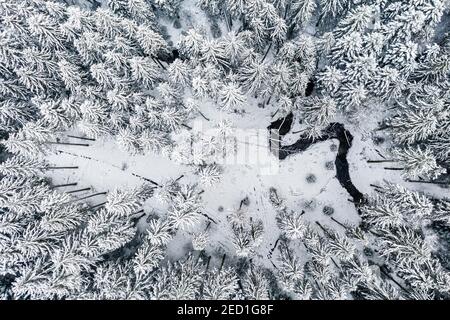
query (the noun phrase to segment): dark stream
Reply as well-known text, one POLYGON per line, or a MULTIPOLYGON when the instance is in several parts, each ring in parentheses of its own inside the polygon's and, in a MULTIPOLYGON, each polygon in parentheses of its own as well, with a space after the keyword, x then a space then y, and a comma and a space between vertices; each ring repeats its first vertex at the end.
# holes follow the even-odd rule
MULTIPOLYGON (((352 182, 349 171, 349 164, 347 158, 348 152, 352 145, 353 135, 340 123, 330 123, 322 132, 321 136, 317 138, 302 137, 294 143, 290 145, 280 145, 279 156, 280 160, 286 159, 290 155, 304 151, 313 144, 331 139, 337 139, 339 142, 338 152, 335 161, 336 173, 336 177, 343 188, 345 188, 354 201, 355 205, 361 204, 364 200, 364 196, 355 186, 352 182)), ((292 124, 293 117, 291 113, 286 118, 277 120, 271 123, 268 129, 275 129, 280 128, 280 138, 289 132, 292 124)))

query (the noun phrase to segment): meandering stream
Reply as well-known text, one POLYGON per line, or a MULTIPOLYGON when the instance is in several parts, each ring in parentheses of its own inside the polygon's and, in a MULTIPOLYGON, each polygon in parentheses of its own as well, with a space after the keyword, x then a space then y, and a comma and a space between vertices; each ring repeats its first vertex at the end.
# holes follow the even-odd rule
MULTIPOLYGON (((296 142, 290 145, 283 145, 280 142, 279 151, 279 159, 282 160, 293 154, 294 154, 304 151, 313 144, 331 139, 337 139, 339 142, 338 150, 335 161, 336 173, 336 177, 343 188, 345 188, 354 201, 355 205, 358 205, 364 202, 364 195, 356 188, 351 179, 349 171, 349 164, 347 158, 348 153, 353 141, 353 135, 340 123, 331 123, 322 131, 322 135, 317 138, 303 137, 299 138, 296 142)), ((279 133, 280 139, 290 131, 292 123, 292 114, 290 114, 285 118, 279 119, 271 123, 268 129, 278 129, 279 133)))

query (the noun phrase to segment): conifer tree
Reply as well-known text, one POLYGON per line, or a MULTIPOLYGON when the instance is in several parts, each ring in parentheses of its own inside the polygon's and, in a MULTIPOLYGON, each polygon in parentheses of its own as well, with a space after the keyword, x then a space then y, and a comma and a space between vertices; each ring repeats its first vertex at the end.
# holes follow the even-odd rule
POLYGON ((255 270, 253 269, 257 267, 251 267, 247 272, 243 282, 243 288, 244 294, 246 299, 257 300, 265 300, 269 299, 269 283, 267 279, 263 273, 259 268, 255 270))
POLYGON ((446 170, 437 164, 436 159, 428 149, 423 149, 419 148, 412 148, 398 149, 394 150, 393 154, 404 167, 404 176, 414 179, 420 176, 424 178, 434 179, 440 176, 440 175, 446 170))

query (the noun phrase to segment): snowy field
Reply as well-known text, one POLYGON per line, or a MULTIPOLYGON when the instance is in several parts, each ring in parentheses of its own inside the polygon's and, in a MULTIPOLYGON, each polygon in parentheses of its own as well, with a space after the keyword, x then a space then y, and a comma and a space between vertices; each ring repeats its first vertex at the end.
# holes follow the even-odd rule
MULTIPOLYGON (((251 113, 237 116, 225 115, 236 123, 236 128, 249 129, 250 133, 239 140, 236 163, 227 164, 219 182, 204 189, 202 210, 217 223, 212 224, 210 231, 212 238, 207 248, 208 254, 216 254, 218 264, 223 253, 233 254, 230 230, 226 217, 229 213, 238 209, 242 199, 249 197, 249 205, 244 207, 246 212, 255 217, 262 219, 266 230, 262 246, 258 248, 257 257, 266 267, 273 268, 269 260, 272 259, 271 251, 280 234, 275 221, 276 212, 270 202, 268 194, 271 187, 276 188, 285 199, 288 207, 299 212, 305 210, 304 219, 310 222, 318 221, 323 224, 343 232, 323 211, 324 206, 328 206, 334 209, 333 217, 339 221, 356 224, 361 220, 347 192, 338 182, 334 165, 338 141, 335 139, 317 143, 301 153, 289 156, 286 160, 278 160, 270 152, 268 144, 269 136, 267 132, 256 138, 253 129, 263 133, 271 119, 270 114, 261 118, 261 111, 255 108, 255 114, 251 113), (316 178, 316 182, 308 183, 307 178, 312 173, 316 178), (259 126, 252 120, 259 116, 259 126), (331 168, 325 167, 328 162, 334 163, 331 168), (251 159, 257 153, 264 156, 251 159)), ((60 145, 54 148, 54 153, 47 158, 50 163, 57 166, 77 166, 76 170, 57 170, 48 172, 53 184, 59 185, 76 181, 79 185, 67 187, 66 191, 91 188, 76 195, 80 198, 98 192, 107 192, 118 187, 129 188, 141 186, 147 178, 160 183, 183 176, 181 181, 185 183, 197 183, 198 179, 190 166, 180 164, 161 155, 151 153, 133 156, 119 150, 115 142, 108 139, 102 139, 94 142, 88 142, 89 146, 68 146, 60 145)), ((378 123, 372 118, 372 122, 360 124, 346 123, 355 138, 348 157, 352 181, 361 192, 369 195, 375 193, 371 184, 378 185, 384 181, 401 184, 411 189, 442 197, 448 196, 448 189, 443 186, 405 182, 398 171, 387 171, 383 169, 384 163, 372 164, 365 162, 369 159, 382 159, 377 151, 386 154, 385 145, 377 146, 373 143, 371 132, 378 123)), ((192 232, 201 231, 209 221, 206 217, 203 223, 189 232, 184 232, 175 238, 169 248, 172 259, 177 260, 191 250, 192 232)), ((145 208, 147 214, 162 214, 167 208, 156 199, 152 198, 147 201, 145 208)), ((93 206, 105 202, 105 196, 101 195, 85 201, 93 206)), ((202 110, 205 115, 216 113, 217 106, 205 104, 202 110)), ((207 127, 208 123, 200 117, 192 121, 202 127, 207 127)), ((289 134, 283 141, 294 142, 299 134, 289 134)), ((67 142, 81 142, 76 139, 61 136, 67 142)), ((66 134, 78 136, 79 132, 70 131, 66 134)), ((145 218, 140 222, 145 229, 145 218)), ((270 110, 262 110, 266 114, 270 110)))

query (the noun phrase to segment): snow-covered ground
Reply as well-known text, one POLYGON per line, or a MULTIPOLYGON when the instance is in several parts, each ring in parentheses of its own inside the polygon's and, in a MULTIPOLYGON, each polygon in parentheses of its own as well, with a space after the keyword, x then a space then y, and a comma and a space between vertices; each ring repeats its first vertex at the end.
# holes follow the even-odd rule
MULTIPOLYGON (((327 162, 334 162, 338 140, 330 140, 314 144, 304 152, 293 155, 279 162, 268 148, 268 136, 255 140, 254 132, 267 132, 266 127, 275 119, 270 116, 276 112, 275 106, 269 105, 263 109, 258 107, 258 101, 248 96, 249 102, 242 114, 220 112, 212 101, 201 101, 200 110, 211 122, 200 116, 191 120, 190 125, 205 131, 220 120, 229 120, 236 129, 241 129, 248 134, 246 138, 238 139, 237 162, 224 164, 220 182, 203 190, 203 212, 215 221, 210 227, 211 240, 206 250, 211 254, 218 248, 224 252, 232 252, 231 233, 226 217, 231 212, 239 208, 241 200, 248 196, 249 205, 244 207, 250 215, 262 220, 265 228, 264 239, 256 254, 265 266, 271 267, 269 254, 279 236, 275 220, 275 212, 268 198, 269 188, 274 187, 285 201, 290 210, 305 211, 304 218, 312 222, 316 221, 340 229, 323 211, 324 205, 334 208, 333 216, 336 220, 356 223, 360 218, 346 190, 342 188, 335 176, 335 167, 326 168, 327 162), (307 176, 313 174, 317 180, 312 183, 307 182, 307 176), (255 164, 254 158, 256 154, 261 156, 255 164), (276 167, 266 167, 269 162, 276 167)), ((92 190, 75 194, 79 197, 120 187, 133 187, 142 185, 148 178, 160 183, 183 176, 181 183, 196 183, 198 178, 193 173, 192 166, 179 164, 164 156, 150 153, 143 155, 131 155, 120 150, 111 138, 89 142, 89 147, 58 145, 54 147, 55 153, 47 157, 50 163, 60 166, 79 166, 77 170, 55 170, 48 173, 54 184, 78 182, 77 187, 67 187, 66 191, 90 186, 92 190)), ((449 191, 436 185, 404 182, 399 171, 388 171, 383 169, 384 163, 368 164, 367 159, 381 159, 380 154, 388 156, 388 142, 377 146, 372 139, 374 130, 383 116, 374 105, 371 110, 366 110, 350 122, 344 118, 339 119, 354 136, 353 144, 348 156, 351 177, 354 184, 362 193, 369 194, 374 193, 371 184, 379 184, 384 180, 405 185, 409 188, 444 197, 449 191)), ((180 16, 182 28, 174 28, 173 22, 162 20, 161 24, 165 26, 172 42, 177 43, 182 31, 194 27, 202 30, 212 38, 207 19, 203 11, 189 1, 184 1, 180 16)), ((167 249, 173 259, 183 256, 190 247, 191 232, 178 234, 167 249)), ((162 214, 165 208, 153 197, 145 204, 146 214, 162 214)), ((285 145, 297 140, 300 135, 290 133, 282 140, 285 145)), ((92 205, 103 203, 103 195, 86 200, 92 205)), ((193 231, 205 229, 206 220, 193 231)), ((293 125, 291 132, 295 132, 299 127, 297 120, 293 125)), ((65 137, 66 142, 81 142, 65 137)), ((225 26, 222 21, 221 28, 225 34, 225 26)), ((71 134, 80 135, 75 130, 71 134)))
MULTIPOLYGON (((257 257, 265 266, 270 267, 271 250, 279 236, 279 231, 275 219, 276 213, 269 200, 269 188, 274 187, 285 200, 289 210, 305 211, 304 218, 311 222, 317 221, 338 230, 339 226, 323 213, 324 205, 334 208, 333 216, 337 221, 355 223, 360 220, 358 214, 346 190, 338 183, 334 166, 326 169, 326 162, 334 163, 338 141, 334 139, 314 144, 305 151, 289 156, 286 160, 278 161, 270 151, 268 145, 268 134, 265 141, 254 139, 254 132, 267 132, 266 128, 271 120, 269 108, 262 109, 250 104, 244 115, 230 114, 218 114, 217 107, 211 103, 204 103, 201 110, 208 117, 217 117, 231 120, 237 128, 249 133, 246 139, 239 140, 235 163, 225 163, 223 173, 219 182, 205 189, 202 195, 203 203, 203 212, 215 221, 210 227, 209 232, 211 240, 205 251, 213 255, 220 252, 233 253, 231 231, 226 216, 239 208, 241 200, 248 196, 249 204, 243 207, 249 215, 262 220, 265 228, 264 239, 257 252, 257 257), (312 174, 317 178, 314 183, 307 182, 307 176, 312 174), (267 162, 275 166, 268 170, 267 162), (255 154, 264 155, 255 160, 255 154)), ((192 166, 179 164, 165 156, 149 153, 142 155, 133 155, 120 151, 115 141, 107 138, 93 142, 89 142, 89 146, 58 145, 54 147, 54 153, 47 158, 50 163, 60 166, 79 166, 74 170, 60 170, 48 171, 54 184, 78 182, 77 187, 66 187, 66 191, 89 187, 93 190, 77 193, 78 197, 111 190, 120 187, 135 187, 146 183, 146 178, 160 183, 183 176, 181 183, 197 183, 198 178, 193 172, 192 166)), ((363 122, 344 122, 347 129, 355 136, 348 157, 351 178, 354 184, 364 194, 373 194, 372 184, 379 184, 384 180, 405 185, 409 188, 444 197, 448 194, 448 190, 435 185, 404 182, 399 171, 388 171, 383 169, 384 163, 373 164, 367 163, 367 159, 381 159, 380 154, 387 155, 385 144, 376 147, 371 137, 373 128, 377 126, 377 118, 376 114, 363 122)), ((167 249, 172 259, 176 259, 184 255, 191 247, 192 232, 200 231, 205 228, 207 218, 204 222, 191 232, 178 234, 167 249)), ((163 214, 165 207, 153 197, 145 205, 146 214, 163 214)), ((210 125, 200 116, 191 122, 196 126, 206 129, 210 125)), ((93 206, 104 201, 104 195, 85 200, 93 206)), ((290 134, 284 140, 293 142, 300 134, 290 134)), ((64 141, 78 142, 71 137, 64 141)), ((145 217, 140 222, 145 225, 145 217)))

